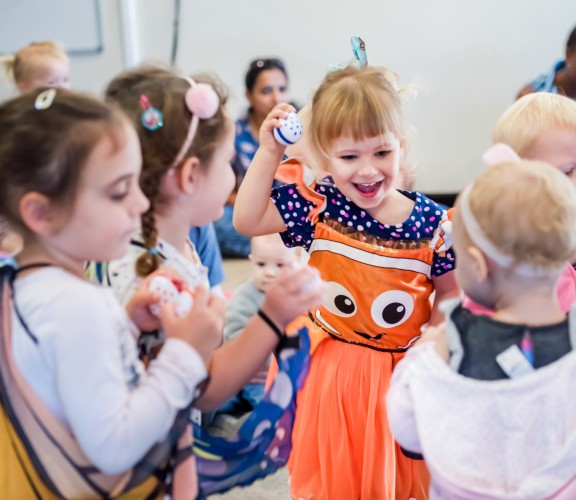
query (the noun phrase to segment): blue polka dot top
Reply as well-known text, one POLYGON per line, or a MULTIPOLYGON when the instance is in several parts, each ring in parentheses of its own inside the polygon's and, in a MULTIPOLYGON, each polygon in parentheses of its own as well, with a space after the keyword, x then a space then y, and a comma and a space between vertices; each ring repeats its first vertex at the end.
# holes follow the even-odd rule
MULTIPOLYGON (((447 212, 435 202, 419 192, 398 191, 416 203, 409 217, 402 224, 390 225, 381 223, 349 200, 333 184, 332 177, 327 177, 315 186, 315 191, 327 197, 327 207, 320 216, 321 222, 327 218, 335 220, 340 224, 385 240, 412 241, 424 239, 432 240, 447 212)), ((294 184, 289 184, 272 190, 271 197, 286 225, 286 231, 280 234, 286 246, 300 246, 308 250, 313 241, 315 227, 307 218, 309 211, 314 208, 313 204, 301 196, 294 184)), ((448 247, 447 251, 434 254, 432 276, 440 276, 455 269, 455 259, 453 249, 448 247)), ((450 224, 443 224, 442 228, 444 241, 451 241, 450 224)))

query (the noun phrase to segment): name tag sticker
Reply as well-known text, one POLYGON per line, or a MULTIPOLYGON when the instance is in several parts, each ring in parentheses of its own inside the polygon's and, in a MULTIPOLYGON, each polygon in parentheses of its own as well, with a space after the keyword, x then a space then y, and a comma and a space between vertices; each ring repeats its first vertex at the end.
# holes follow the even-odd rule
POLYGON ((511 378, 516 378, 525 375, 534 371, 534 367, 530 363, 523 354, 517 345, 513 345, 496 356, 496 361, 503 371, 511 378))
POLYGON ((190 415, 190 419, 194 424, 201 425, 202 421, 201 415, 202 417, 201 411, 195 408, 192 408, 191 411, 190 415))

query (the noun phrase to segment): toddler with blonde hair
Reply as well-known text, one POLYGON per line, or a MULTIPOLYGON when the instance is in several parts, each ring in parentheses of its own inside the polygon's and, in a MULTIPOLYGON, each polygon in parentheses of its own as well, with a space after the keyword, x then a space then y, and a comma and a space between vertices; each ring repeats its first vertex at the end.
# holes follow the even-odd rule
POLYGON ((521 158, 542 160, 558 168, 576 184, 576 102, 569 98, 557 94, 545 93, 534 93, 526 96, 518 100, 506 110, 497 122, 493 135, 493 142, 507 144, 515 150, 521 158))
POLYGON ((460 305, 458 300, 445 303, 446 327, 439 329, 432 328, 397 366, 388 395, 388 415, 395 438, 406 450, 423 455, 431 474, 431 498, 489 498, 510 499, 573 498, 576 493, 576 475, 573 464, 576 459, 576 403, 565 395, 571 392, 576 371, 576 319, 573 308, 568 315, 560 308, 556 294, 556 284, 567 262, 576 256, 576 189, 558 170, 542 162, 523 161, 496 165, 487 170, 459 196, 453 217, 453 237, 459 263, 456 274, 459 285, 476 302, 495 311, 492 318, 474 314, 460 305))
POLYGON ((427 474, 422 463, 405 456, 393 440, 386 414, 385 396, 394 367, 420 336, 422 327, 441 318, 436 305, 442 298, 455 293, 449 214, 422 193, 397 190, 409 127, 403 113, 403 90, 398 87, 396 75, 383 67, 348 67, 327 74, 313 98, 306 136, 316 169, 330 174, 320 179, 303 179, 268 192, 285 149, 273 139, 273 131, 293 108, 283 103, 275 107, 264 122, 260 132, 260 146, 240 188, 233 217, 238 230, 252 236, 280 232, 285 245, 303 247, 310 255, 309 264, 317 268, 328 289, 321 304, 302 318, 311 333, 313 352, 309 375, 299 395, 290 459, 291 493, 294 498, 330 499, 335 498, 426 498, 427 474))
MULTIPOLYGON (((509 145, 520 158, 544 161, 557 168, 569 178, 572 183, 576 185, 576 102, 564 96, 548 93, 534 93, 521 98, 508 108, 497 122, 493 135, 493 142, 509 145)), ((557 292, 561 307, 565 313, 576 300, 576 272, 568 260, 557 286, 557 292)), ((466 298, 464 302, 465 306, 476 313, 491 314, 491 311, 466 298)), ((488 163, 500 161, 497 153, 493 160, 488 159, 488 163)))
MULTIPOLYGON (((34 42, 24 47, 14 54, 5 55, 0 57, 0 62, 4 67, 9 79, 14 82, 20 94, 42 87, 57 87, 70 88, 69 77, 69 59, 65 52, 56 44, 50 41, 34 42)), ((12 231, 5 220, 0 218, 0 258, 15 254, 22 246, 21 237, 12 231)))
POLYGON ((69 76, 70 68, 69 58, 59 45, 51 41, 44 41, 40 42, 33 42, 27 45, 14 54, 1 57, 1 61, 4 65, 9 78, 14 82, 21 94, 36 88, 45 87, 55 87, 70 88, 69 76))

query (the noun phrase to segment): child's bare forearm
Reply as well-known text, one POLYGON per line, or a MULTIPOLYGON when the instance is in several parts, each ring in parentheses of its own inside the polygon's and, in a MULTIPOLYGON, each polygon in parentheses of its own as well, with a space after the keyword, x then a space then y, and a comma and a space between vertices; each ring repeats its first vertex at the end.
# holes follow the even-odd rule
POLYGON ((234 209, 234 225, 239 232, 249 236, 275 233, 283 231, 285 227, 279 214, 270 199, 270 192, 276 170, 282 159, 281 153, 274 153, 259 148, 247 172, 238 192, 234 209))
POLYGON ((215 351, 209 364, 211 380, 205 392, 196 405, 200 410, 209 411, 220 405, 248 383, 264 363, 269 355, 277 346, 280 338, 287 325, 315 305, 320 303, 325 292, 325 287, 317 270, 307 266, 302 267, 286 266, 274 281, 271 287, 266 293, 264 303, 258 313, 251 318, 241 334, 215 351))
POLYGON ((438 325, 444 321, 444 314, 439 309, 439 305, 445 300, 452 298, 456 298, 460 296, 460 290, 455 279, 455 273, 452 271, 441 276, 432 278, 435 290, 435 295, 433 307, 429 323, 432 327, 438 325))
POLYGON ((211 411, 218 407, 248 383, 263 365, 277 344, 278 338, 256 315, 248 323, 242 333, 215 351, 210 362, 210 381, 205 392, 197 402, 196 407, 203 411, 211 411))
POLYGON ((440 293, 437 292, 434 300, 434 303, 429 323, 430 326, 436 326, 444 322, 445 320, 444 314, 439 308, 440 303, 447 299, 458 298, 460 295, 460 290, 457 288, 451 290, 440 293))

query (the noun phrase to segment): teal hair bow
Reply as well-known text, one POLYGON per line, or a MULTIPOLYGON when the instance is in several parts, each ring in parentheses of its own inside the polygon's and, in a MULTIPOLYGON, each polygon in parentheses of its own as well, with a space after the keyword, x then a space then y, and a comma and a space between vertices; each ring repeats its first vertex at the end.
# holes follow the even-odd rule
POLYGON ((351 39, 352 50, 355 58, 357 60, 360 67, 365 67, 368 65, 367 52, 366 54, 365 42, 358 36, 353 36, 351 39))
MULTIPOLYGON (((367 52, 366 54, 365 42, 358 36, 352 36, 351 41, 352 51, 355 59, 358 61, 358 66, 361 68, 368 66, 367 52)), ((328 72, 338 71, 344 69, 345 66, 337 64, 331 64, 328 69, 328 72)))

